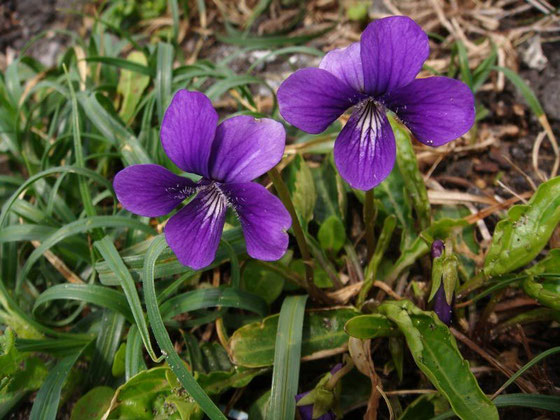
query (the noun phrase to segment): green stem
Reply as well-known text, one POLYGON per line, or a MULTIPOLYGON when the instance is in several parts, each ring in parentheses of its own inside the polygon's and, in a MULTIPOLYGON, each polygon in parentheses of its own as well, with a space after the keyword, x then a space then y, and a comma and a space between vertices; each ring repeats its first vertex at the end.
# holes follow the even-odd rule
POLYGON ((376 212, 374 200, 374 191, 375 190, 371 189, 365 192, 365 198, 363 215, 366 232, 365 234, 366 238, 367 248, 367 261, 370 261, 374 253, 375 247, 375 238, 374 229, 376 216, 376 212))
POLYGON ((306 289, 313 298, 314 300, 325 301, 326 297, 316 286, 314 282, 314 276, 311 255, 305 237, 305 235, 301 226, 287 187, 281 176, 280 172, 274 167, 268 173, 271 179, 275 189, 280 199, 290 214, 292 221, 292 229, 305 266, 306 289))

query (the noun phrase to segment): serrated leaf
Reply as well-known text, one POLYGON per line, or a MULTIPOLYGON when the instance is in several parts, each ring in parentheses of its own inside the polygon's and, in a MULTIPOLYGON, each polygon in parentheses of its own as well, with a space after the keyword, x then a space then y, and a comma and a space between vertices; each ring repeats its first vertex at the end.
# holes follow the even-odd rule
POLYGON ((508 211, 508 215, 496 225, 491 246, 486 256, 484 270, 486 276, 495 276, 511 272, 531 262, 542 250, 546 245, 560 220, 560 177, 556 177, 540 185, 527 204, 514 206, 508 211))

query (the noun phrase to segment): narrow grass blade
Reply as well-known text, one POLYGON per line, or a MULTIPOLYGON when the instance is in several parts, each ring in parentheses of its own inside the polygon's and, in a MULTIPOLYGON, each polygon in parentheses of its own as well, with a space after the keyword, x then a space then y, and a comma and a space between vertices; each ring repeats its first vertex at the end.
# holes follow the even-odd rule
POLYGON ((526 364, 513 375, 497 390, 493 397, 494 398, 504 390, 510 385, 526 371, 539 362, 545 358, 549 356, 560 352, 560 347, 555 347, 541 353, 526 364))
POLYGON ((42 241, 56 231, 56 228, 49 226, 30 224, 23 224, 19 225, 11 225, 4 228, 0 231, 0 243, 5 243, 23 241, 33 241, 35 240, 42 241))
POLYGON ((34 263, 49 249, 61 241, 69 237, 77 234, 84 233, 96 228, 123 227, 135 228, 147 232, 154 233, 151 227, 140 222, 123 216, 95 216, 90 218, 78 220, 75 222, 65 225, 50 236, 30 254, 18 276, 16 286, 16 294, 20 289, 23 281, 34 263))
POLYGON ((92 56, 85 59, 89 62, 101 63, 106 64, 130 71, 136 73, 143 75, 150 76, 154 76, 154 71, 147 66, 137 62, 126 59, 114 57, 100 56, 92 56))
POLYGON ((123 157, 123 161, 128 165, 136 164, 151 163, 151 160, 148 155, 135 136, 125 128, 119 119, 109 113, 100 103, 94 94, 88 95, 82 91, 78 96, 78 100, 87 117, 92 123, 108 141, 117 146, 123 157))
POLYGON ((504 67, 496 66, 492 69, 502 72, 515 86, 520 91, 530 107, 537 117, 539 117, 545 113, 539 101, 536 96, 532 90, 527 84, 517 73, 510 69, 504 67))
POLYGON ((70 371, 82 353, 84 347, 72 355, 62 358, 49 373, 45 381, 39 390, 35 399, 30 415, 30 420, 55 420, 57 416, 58 407, 60 399, 62 387, 70 371))
POLYGON ((267 414, 267 419, 276 420, 294 419, 296 403, 295 398, 297 392, 299 374, 302 338, 302 329, 307 296, 289 296, 284 300, 280 313, 276 338, 272 385, 267 414))
POLYGON ((152 360, 157 361, 160 360, 155 354, 150 341, 149 333, 147 323, 145 317, 134 281, 130 273, 126 267, 114 245, 108 236, 107 236, 94 244, 110 267, 117 275, 120 280, 121 286, 125 294, 127 301, 144 344, 152 360))
POLYGON ((164 302, 160 307, 161 316, 165 319, 169 319, 181 313, 183 313, 216 306, 230 307, 248 310, 258 314, 262 317, 266 316, 268 309, 266 302, 258 296, 239 289, 229 288, 206 288, 192 291, 178 295, 164 302))
POLYGON ((134 319, 127 302, 126 298, 121 292, 104 286, 89 284, 59 284, 51 287, 45 290, 35 301, 33 311, 34 314, 41 305, 54 300, 75 300, 85 302, 109 309, 123 315, 129 322, 133 323, 134 319))
POLYGON ((111 183, 94 171, 85 168, 81 168, 73 166, 62 166, 60 167, 54 167, 38 173, 28 179, 22 184, 18 188, 3 205, 0 214, 0 229, 4 224, 7 216, 13 204, 24 191, 30 186, 42 178, 56 174, 67 173, 73 173, 88 177, 94 180, 112 191, 112 187, 111 183))
POLYGON ((162 121, 165 110, 167 107, 171 98, 171 87, 172 83, 174 50, 171 44, 160 42, 157 47, 157 51, 156 74, 155 81, 156 103, 159 121, 162 121))
POLYGON ((125 378, 127 381, 141 371, 147 368, 142 355, 142 340, 136 325, 132 325, 128 333, 126 345, 125 364, 125 378))
POLYGON ((186 390, 200 406, 205 413, 213 420, 223 420, 227 419, 196 381, 176 352, 173 344, 165 328, 158 306, 154 282, 154 266, 158 257, 167 246, 164 236, 160 235, 153 240, 146 254, 144 265, 144 272, 143 276, 145 299, 148 315, 153 333, 159 346, 168 363, 182 385, 186 390))
MULTIPOLYGON (((521 407, 537 409, 555 412, 560 412, 560 397, 553 395, 531 394, 509 394, 498 396, 494 401, 497 408, 516 407, 521 407)), ((451 410, 432 418, 431 420, 443 420, 455 417, 455 414, 451 410)))
POLYGON ((94 386, 107 384, 109 380, 112 376, 111 371, 114 356, 119 346, 125 320, 123 316, 117 313, 108 310, 104 310, 95 344, 95 351, 87 375, 87 379, 90 386, 94 386))

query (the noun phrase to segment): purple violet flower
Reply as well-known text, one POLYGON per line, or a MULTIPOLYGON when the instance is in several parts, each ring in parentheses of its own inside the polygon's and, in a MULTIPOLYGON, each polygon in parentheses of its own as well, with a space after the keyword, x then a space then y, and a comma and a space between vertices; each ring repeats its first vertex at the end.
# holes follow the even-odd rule
POLYGON ((396 149, 394 134, 386 115, 387 110, 392 110, 420 142, 432 146, 439 146, 459 137, 468 131, 474 123, 474 98, 468 86, 457 80, 445 77, 434 77, 415 79, 429 55, 428 37, 413 20, 405 16, 395 16, 373 21, 362 34, 361 40, 342 49, 336 49, 326 54, 318 68, 307 68, 298 70, 285 80, 278 90, 278 100, 281 114, 288 122, 306 132, 316 134, 321 133, 350 107, 354 107, 352 114, 336 140, 334 147, 335 163, 341 175, 352 187, 362 190, 369 190, 384 180, 391 171, 395 161, 396 149))
POLYGON ((282 124, 271 119, 256 120, 249 116, 238 116, 227 119, 218 125, 218 115, 209 99, 203 93, 180 90, 175 94, 164 116, 160 135, 163 148, 168 157, 182 170, 203 176, 198 182, 177 175, 158 165, 152 164, 132 165, 119 172, 114 179, 114 188, 118 199, 127 210, 145 217, 158 217, 167 214, 188 197, 196 193, 195 197, 185 206, 170 218, 165 228, 166 241, 181 263, 196 270, 208 266, 213 260, 221 238, 227 207, 232 208, 239 218, 245 238, 248 253, 251 257, 263 260, 277 260, 285 253, 289 241, 287 230, 291 225, 291 217, 280 200, 261 185, 252 181, 276 165, 282 158, 285 146, 285 132, 282 124))

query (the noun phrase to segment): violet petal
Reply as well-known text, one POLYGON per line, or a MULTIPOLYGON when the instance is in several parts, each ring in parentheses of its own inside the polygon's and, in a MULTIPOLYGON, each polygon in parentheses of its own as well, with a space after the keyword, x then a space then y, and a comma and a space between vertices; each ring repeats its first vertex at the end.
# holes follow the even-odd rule
POLYGON ((362 190, 368 190, 379 184, 389 175, 395 162, 396 150, 394 135, 391 127, 383 111, 373 102, 368 102, 354 111, 346 125, 337 138, 334 147, 334 159, 340 175, 354 188, 362 190))
POLYGON ((447 325, 451 325, 452 315, 452 306, 448 304, 446 300, 445 291, 443 283, 442 283, 439 288, 434 297, 434 301, 433 308, 434 312, 437 314, 441 321, 447 325))
POLYGON ((472 127, 475 117, 474 97, 467 85, 460 81, 445 77, 430 77, 422 79, 417 79, 408 85, 389 94, 384 98, 386 106, 393 110, 420 142, 431 146, 440 146, 463 135, 472 127))
POLYGON ((356 90, 362 92, 364 89, 364 82, 363 69, 360 52, 360 42, 355 42, 345 48, 335 49, 328 52, 321 61, 319 68, 326 70, 356 90))
POLYGON ((411 83, 421 69, 424 62, 429 57, 429 48, 428 37, 418 24, 408 17, 404 16, 394 16, 377 20, 369 24, 362 34, 360 42, 361 46, 361 58, 363 65, 365 91, 371 95, 378 96, 411 83))
POLYGON ((298 128, 309 133, 317 134, 323 131, 332 123, 347 109, 362 99, 364 96, 326 70, 315 68, 306 68, 297 71, 288 77, 279 88, 277 94, 280 112, 284 119, 298 128))
POLYGON ((179 90, 174 96, 166 111, 162 122, 160 135, 163 148, 168 157, 181 169, 187 172, 198 174, 208 178, 208 161, 218 121, 218 114, 214 109, 210 100, 203 93, 184 90, 179 90))
POLYGON ((176 214, 170 218, 164 230, 166 241, 181 263, 195 270, 203 268, 211 264, 214 259, 220 240, 225 220, 227 202, 221 191, 215 185, 210 185, 205 189, 201 190, 194 199, 176 214))
POLYGON ((221 187, 228 197, 231 205, 236 212, 240 220, 246 243, 248 254, 254 258, 266 261, 277 260, 283 256, 286 251, 289 240, 287 231, 291 225, 291 217, 280 200, 260 184, 250 182, 242 183, 223 184, 221 187))
POLYGON ((263 174, 277 164, 282 158, 285 146, 285 131, 282 124, 271 119, 264 119, 256 120, 252 117, 243 115, 227 119, 218 126, 209 162, 209 171, 212 179, 224 182, 249 182, 263 174))
POLYGON ((195 191, 195 183, 189 179, 174 174, 165 168, 154 164, 139 164, 127 167, 116 174, 113 184, 117 198, 124 208, 133 213, 148 217, 159 217, 167 214, 195 191))

